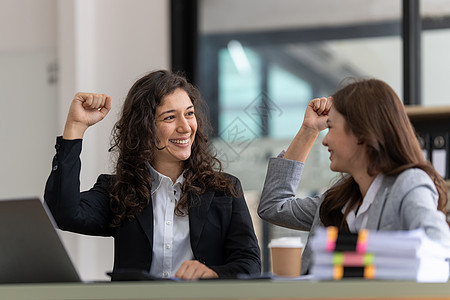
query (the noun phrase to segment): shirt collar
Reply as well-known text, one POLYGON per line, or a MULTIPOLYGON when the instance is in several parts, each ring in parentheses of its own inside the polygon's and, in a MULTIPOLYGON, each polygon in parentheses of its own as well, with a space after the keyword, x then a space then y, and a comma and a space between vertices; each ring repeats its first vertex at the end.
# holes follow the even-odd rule
POLYGON ((180 192, 181 192, 181 187, 184 182, 185 178, 184 177, 184 172, 178 177, 175 183, 172 182, 171 178, 167 176, 160 173, 153 168, 149 162, 146 162, 147 167, 149 170, 150 175, 152 182, 151 194, 154 194, 161 186, 163 182, 166 182, 171 185, 180 192))
POLYGON ((364 198, 360 208, 359 207, 358 213, 367 211, 370 206, 375 199, 377 193, 380 187, 384 177, 380 172, 373 181, 370 186, 364 198))

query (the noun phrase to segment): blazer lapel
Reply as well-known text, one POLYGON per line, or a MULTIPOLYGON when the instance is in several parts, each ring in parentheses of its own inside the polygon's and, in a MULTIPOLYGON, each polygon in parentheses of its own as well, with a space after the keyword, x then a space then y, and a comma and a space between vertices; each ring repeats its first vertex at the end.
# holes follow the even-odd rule
POLYGON ((148 206, 137 216, 137 219, 139 223, 144 231, 147 237, 150 244, 151 250, 153 247, 153 213, 152 200, 150 196, 150 201, 148 206))
POLYGON ((369 229, 379 229, 379 226, 382 212, 389 194, 390 187, 392 184, 393 177, 384 177, 383 181, 378 191, 374 200, 371 205, 369 212, 368 219, 366 227, 369 229))
POLYGON ((189 208, 189 215, 190 235, 191 245, 194 255, 199 242, 201 234, 203 230, 214 194, 214 192, 207 192, 199 196, 194 194, 192 198, 194 205, 189 208))

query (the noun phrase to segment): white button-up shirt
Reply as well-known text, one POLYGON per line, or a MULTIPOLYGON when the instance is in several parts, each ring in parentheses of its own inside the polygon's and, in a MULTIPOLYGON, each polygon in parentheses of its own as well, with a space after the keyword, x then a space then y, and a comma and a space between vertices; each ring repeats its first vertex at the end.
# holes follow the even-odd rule
MULTIPOLYGON (((347 215, 346 219, 350 232, 356 233, 362 229, 366 228, 368 217, 369 209, 374 200, 377 193, 380 187, 384 177, 380 172, 373 181, 370 186, 366 194, 360 207, 356 213, 356 207, 347 215)), ((347 206, 346 204, 342 209, 342 213, 344 213, 347 206)))
POLYGON ((193 259, 193 255, 190 242, 189 225, 189 216, 179 216, 175 215, 175 206, 181 195, 181 187, 184 181, 183 174, 179 176, 175 183, 168 177, 158 172, 149 164, 148 165, 152 181, 152 186, 151 193, 154 219, 153 220, 154 227, 153 234, 153 247, 152 251, 153 255, 150 271, 150 275, 157 277, 162 277, 166 278, 173 277, 180 266, 184 261, 193 259))

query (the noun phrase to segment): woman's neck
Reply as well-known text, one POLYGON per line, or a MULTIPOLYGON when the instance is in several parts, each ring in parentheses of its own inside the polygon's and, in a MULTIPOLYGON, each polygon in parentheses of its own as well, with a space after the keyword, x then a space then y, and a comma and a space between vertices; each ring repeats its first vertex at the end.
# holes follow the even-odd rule
POLYGON ((181 162, 167 163, 168 162, 163 163, 160 163, 156 161, 155 160, 152 164, 152 165, 155 170, 161 174, 162 174, 171 178, 172 182, 175 183, 179 176, 182 174, 183 170, 183 163, 181 162))
POLYGON ((363 198, 365 197, 372 183, 378 174, 371 176, 365 171, 364 172, 360 172, 359 174, 352 175, 359 187, 361 194, 363 198))

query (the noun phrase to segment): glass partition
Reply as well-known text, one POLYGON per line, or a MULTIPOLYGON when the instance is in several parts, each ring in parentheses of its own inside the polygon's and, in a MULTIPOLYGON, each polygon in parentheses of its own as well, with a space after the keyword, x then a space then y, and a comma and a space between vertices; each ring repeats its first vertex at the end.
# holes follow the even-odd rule
POLYGON ((423 28, 422 35, 422 104, 425 106, 436 106, 449 105, 450 101, 447 96, 450 94, 450 87, 447 73, 450 71, 450 61, 448 53, 450 53, 450 5, 449 1, 430 0, 420 2, 420 8, 423 28))

